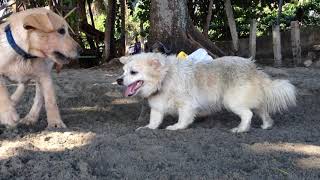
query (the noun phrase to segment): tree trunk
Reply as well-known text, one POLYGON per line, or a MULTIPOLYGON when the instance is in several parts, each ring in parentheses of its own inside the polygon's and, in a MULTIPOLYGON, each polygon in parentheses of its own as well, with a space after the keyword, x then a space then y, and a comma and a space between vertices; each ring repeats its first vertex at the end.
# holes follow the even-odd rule
POLYGON ((225 0, 225 9, 228 20, 228 24, 229 24, 230 31, 232 38, 233 46, 233 50, 235 53, 236 54, 238 52, 239 48, 239 42, 238 35, 236 27, 235 19, 234 18, 233 11, 231 3, 231 0, 225 0))
POLYGON ((120 0, 121 16, 121 29, 120 46, 120 55, 123 56, 125 55, 126 49, 126 32, 125 28, 126 29, 125 25, 126 15, 126 0, 120 0))
POLYGON ((292 47, 293 59, 294 66, 298 66, 302 65, 301 55, 301 51, 300 28, 299 21, 292 21, 291 24, 291 43, 292 47))
POLYGON ((273 44, 274 56, 275 60, 274 65, 277 67, 281 67, 282 65, 282 60, 281 45, 281 41, 280 24, 280 19, 282 10, 282 6, 283 0, 279 0, 278 7, 278 13, 277 18, 276 25, 273 26, 273 44))
POLYGON ((279 67, 283 66, 282 65, 282 61, 281 46, 281 41, 280 26, 278 25, 274 25, 273 28, 273 46, 274 58, 275 62, 274 60, 274 66, 279 67))
POLYGON ((150 25, 150 34, 149 39, 150 47, 155 43, 159 41, 168 47, 174 53, 181 51, 186 51, 188 54, 199 48, 203 48, 207 50, 209 54, 215 57, 225 55, 216 45, 205 37, 203 35, 197 28, 195 28, 190 18, 188 13, 187 0, 151 0, 151 4, 150 25))
MULTIPOLYGON (((88 23, 87 19, 86 12, 85 8, 86 0, 78 0, 78 8, 79 12, 80 24, 88 23)), ((91 50, 95 50, 96 49, 94 41, 91 37, 87 36, 86 37, 91 50)))
MULTIPOLYGON (((87 2, 89 14, 90 16, 91 24, 94 30, 96 30, 95 27, 94 19, 91 7, 92 2, 91 4, 89 1, 90 0, 86 0, 87 2)), ((95 40, 95 44, 96 50, 99 54, 99 46, 98 37, 97 38, 96 36, 92 38, 95 40)))
POLYGON ((256 53, 256 35, 257 27, 257 23, 256 19, 252 19, 251 22, 250 27, 249 42, 249 46, 250 56, 254 59, 255 59, 256 53))
POLYGON ((205 37, 208 37, 208 33, 210 24, 211 22, 212 16, 212 12, 213 0, 210 0, 209 7, 208 6, 208 11, 206 21, 206 23, 204 27, 203 34, 205 37))
POLYGON ((91 7, 91 3, 87 0, 86 0, 87 2, 89 12, 90 18, 93 28, 95 28, 94 19, 91 7))
POLYGON ((140 22, 140 39, 142 51, 145 51, 145 48, 144 44, 145 40, 145 36, 144 33, 145 33, 143 25, 144 23, 141 19, 140 22))
POLYGON ((276 24, 279 25, 280 25, 280 19, 282 12, 282 8, 283 0, 279 0, 278 5, 278 11, 277 20, 276 24))
POLYGON ((115 8, 116 2, 113 0, 104 0, 107 12, 106 18, 105 31, 105 36, 104 40, 105 46, 105 57, 107 61, 108 61, 114 57, 113 48, 114 50, 114 33, 115 15, 115 8))

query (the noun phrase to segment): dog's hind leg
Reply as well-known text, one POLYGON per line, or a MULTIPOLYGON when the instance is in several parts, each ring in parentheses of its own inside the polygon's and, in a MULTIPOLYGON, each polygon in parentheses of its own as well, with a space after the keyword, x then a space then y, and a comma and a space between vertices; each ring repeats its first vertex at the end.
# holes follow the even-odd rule
POLYGON ((23 83, 19 83, 15 91, 11 96, 11 99, 15 107, 17 104, 20 100, 25 90, 25 84, 23 83))
POLYGON ((183 108, 179 109, 179 118, 177 123, 173 125, 166 127, 167 130, 175 130, 184 129, 188 127, 189 125, 193 123, 195 117, 195 113, 193 109, 189 108, 183 108))
POLYGON ((253 114, 251 110, 247 108, 241 107, 235 106, 237 107, 232 106, 234 107, 229 107, 229 108, 231 111, 239 116, 240 116, 241 120, 240 124, 236 127, 232 129, 231 128, 231 132, 235 133, 248 132, 250 128, 251 122, 251 121, 253 114))
POLYGON ((38 119, 44 102, 43 95, 41 91, 41 89, 39 83, 36 83, 36 93, 34 98, 34 102, 30 111, 20 122, 28 125, 36 123, 38 119))
POLYGON ((14 104, 10 98, 8 91, 5 85, 5 83, 3 77, 0 76, 0 122, 6 126, 9 127, 15 127, 19 119, 19 115, 18 115, 14 106, 14 104))
POLYGON ((262 129, 271 129, 274 123, 273 119, 272 119, 267 111, 263 108, 259 109, 258 108, 257 112, 261 119, 262 119, 263 123, 261 126, 262 129))
POLYGON ((234 85, 234 87, 227 90, 223 98, 223 103, 226 108, 231 111, 237 115, 241 118, 241 121, 239 125, 231 130, 234 133, 248 132, 250 128, 253 114, 251 110, 258 106, 260 101, 259 102, 259 97, 261 97, 261 92, 256 84, 252 82, 249 82, 245 83, 241 83, 237 85, 234 85))

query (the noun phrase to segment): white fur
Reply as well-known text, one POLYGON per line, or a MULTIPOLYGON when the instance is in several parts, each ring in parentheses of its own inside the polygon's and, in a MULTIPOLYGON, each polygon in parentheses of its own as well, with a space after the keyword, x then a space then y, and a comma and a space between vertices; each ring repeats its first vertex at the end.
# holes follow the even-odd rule
POLYGON ((295 87, 286 80, 271 80, 268 75, 257 69, 255 65, 250 59, 228 56, 216 59, 212 62, 195 63, 177 60, 175 56, 166 56, 159 54, 149 53, 136 55, 125 58, 124 75, 123 73, 124 85, 128 85, 138 80, 144 81, 144 85, 138 90, 138 94, 148 99, 151 110, 150 123, 144 127, 154 129, 158 128, 166 114, 180 115, 177 123, 166 128, 166 129, 171 130, 185 129, 193 122, 195 117, 209 114, 221 110, 223 107, 241 117, 241 122, 238 127, 233 128, 231 132, 245 132, 249 131, 254 109, 263 121, 262 129, 272 128, 273 122, 269 114, 285 110, 289 107, 296 104, 295 91, 295 87), (133 69, 139 73, 133 75, 127 72, 133 69))

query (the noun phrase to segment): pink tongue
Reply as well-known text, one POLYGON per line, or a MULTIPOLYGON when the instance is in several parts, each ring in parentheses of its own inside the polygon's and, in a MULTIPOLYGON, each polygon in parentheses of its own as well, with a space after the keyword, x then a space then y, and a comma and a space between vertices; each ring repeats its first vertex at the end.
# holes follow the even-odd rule
POLYGON ((129 95, 133 95, 135 93, 136 89, 135 88, 138 82, 137 82, 130 84, 126 89, 124 94, 127 98, 129 95))

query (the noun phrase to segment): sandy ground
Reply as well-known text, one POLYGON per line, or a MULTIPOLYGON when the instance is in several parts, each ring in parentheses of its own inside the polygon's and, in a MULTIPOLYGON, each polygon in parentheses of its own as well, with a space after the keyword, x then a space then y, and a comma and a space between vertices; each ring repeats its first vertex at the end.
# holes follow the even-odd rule
MULTIPOLYGON (((46 124, 45 111, 41 113, 40 122, 33 126, 20 126, 16 129, 7 130, 0 126, 0 179, 170 179, 320 179, 320 70, 301 68, 282 69, 266 68, 267 72, 277 77, 290 79, 299 89, 298 106, 285 113, 274 115, 275 125, 272 130, 263 130, 259 128, 261 121, 255 117, 250 133, 236 134, 229 133, 229 129, 238 125, 240 119, 229 112, 220 112, 210 117, 198 120, 188 129, 174 132, 163 130, 143 130, 135 132, 136 128, 147 124, 147 120, 137 121, 141 104, 135 99, 124 99, 120 88, 112 83, 121 72, 120 68, 96 68, 81 70, 64 70, 59 76, 54 73, 59 104, 63 120, 69 128, 64 130, 50 131, 45 130, 46 124)), ((18 108, 20 115, 25 115, 31 106, 35 87, 31 85, 18 108)), ((174 123, 177 119, 168 117, 163 126, 174 123)))

